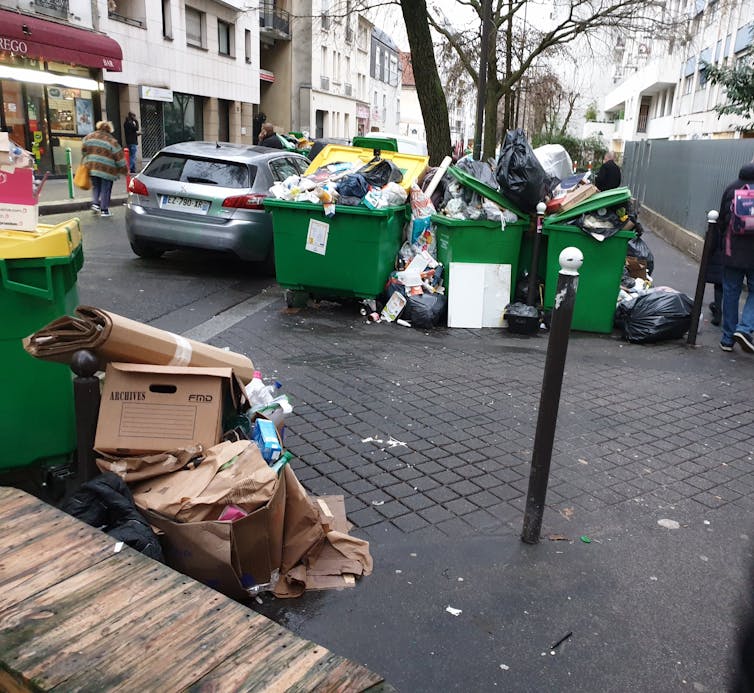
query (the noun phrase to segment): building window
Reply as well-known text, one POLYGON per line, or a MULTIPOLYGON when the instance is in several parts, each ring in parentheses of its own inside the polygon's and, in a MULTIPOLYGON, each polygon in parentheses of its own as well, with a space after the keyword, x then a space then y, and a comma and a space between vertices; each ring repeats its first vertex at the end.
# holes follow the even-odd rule
POLYGON ((251 32, 249 29, 245 29, 244 35, 245 51, 245 60, 247 64, 251 64, 252 61, 251 56, 251 32))
POLYGON ((327 53, 327 47, 323 46, 321 48, 321 74, 325 76, 329 75, 328 74, 327 53))
POLYGON ((112 0, 108 5, 108 18, 135 26, 142 27, 146 27, 146 12, 144 0, 112 0))
POLYGON ((186 37, 187 45, 203 48, 206 47, 206 14, 186 5, 185 11, 186 21, 186 37))
POLYGON ((163 37, 169 39, 173 39, 171 8, 171 0, 162 0, 162 27, 163 37))
POLYGON ((233 25, 218 19, 218 50, 219 54, 227 56, 233 56, 233 45, 234 29, 233 25))

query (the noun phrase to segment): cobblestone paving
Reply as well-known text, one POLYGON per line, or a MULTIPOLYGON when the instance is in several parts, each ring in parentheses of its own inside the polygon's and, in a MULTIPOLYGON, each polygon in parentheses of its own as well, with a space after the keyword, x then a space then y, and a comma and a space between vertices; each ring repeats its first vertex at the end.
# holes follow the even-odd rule
MULTIPOLYGON (((318 494, 344 493, 349 520, 368 535, 390 526, 407 533, 431 529, 455 537, 478 531, 520 531, 547 343, 546 336, 523 338, 492 330, 438 330, 428 333, 392 325, 365 323, 353 307, 324 303, 295 312, 284 311, 282 302, 224 332, 218 343, 248 353, 266 377, 278 377, 296 405, 284 442, 297 458, 293 469, 310 492, 318 494)), ((629 345, 614 337, 577 333, 572 336, 563 385, 547 501, 549 507, 563 513, 595 510, 640 499, 661 505, 690 501, 707 510, 733 503, 750 508, 754 477, 750 391, 754 360, 738 353, 733 359, 708 346, 690 351, 682 341, 652 346, 629 345)))

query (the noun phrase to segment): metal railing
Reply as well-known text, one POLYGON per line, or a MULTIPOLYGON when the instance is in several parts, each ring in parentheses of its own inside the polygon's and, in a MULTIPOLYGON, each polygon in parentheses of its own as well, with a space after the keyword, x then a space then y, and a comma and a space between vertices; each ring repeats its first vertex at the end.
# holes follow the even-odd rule
POLYGON ((320 86, 322 90, 329 90, 330 86, 330 82, 329 77, 325 76, 321 76, 320 79, 320 86))
POLYGON ((349 83, 344 83, 343 87, 345 96, 352 96, 352 85, 349 83))
POLYGON ((260 30, 270 30, 290 38, 290 12, 276 8, 273 2, 261 2, 259 12, 260 30))

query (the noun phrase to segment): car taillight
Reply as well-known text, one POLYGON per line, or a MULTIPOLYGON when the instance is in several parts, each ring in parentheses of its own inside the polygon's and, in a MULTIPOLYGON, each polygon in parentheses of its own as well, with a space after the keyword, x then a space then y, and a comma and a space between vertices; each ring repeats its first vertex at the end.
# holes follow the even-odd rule
POLYGON ((148 196, 148 189, 139 179, 134 177, 135 178, 131 178, 129 185, 129 192, 140 195, 148 196))
POLYGON ((222 207, 228 208, 249 209, 263 209, 263 201, 267 195, 259 194, 251 194, 249 195, 233 196, 225 199, 222 204, 222 207))

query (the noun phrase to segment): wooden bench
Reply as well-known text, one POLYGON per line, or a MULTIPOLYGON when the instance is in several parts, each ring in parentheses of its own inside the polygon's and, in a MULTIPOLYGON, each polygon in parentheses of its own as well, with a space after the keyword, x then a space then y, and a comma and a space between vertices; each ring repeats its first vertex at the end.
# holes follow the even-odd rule
POLYGON ((358 665, 294 634, 252 610, 125 546, 117 553, 115 540, 18 489, 0 487, 0 691, 92 690, 97 691, 201 691, 222 693, 233 691, 392 691, 381 677, 358 665))

